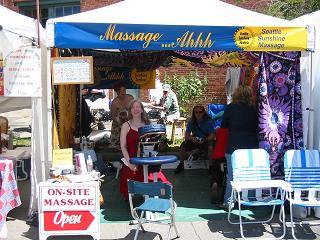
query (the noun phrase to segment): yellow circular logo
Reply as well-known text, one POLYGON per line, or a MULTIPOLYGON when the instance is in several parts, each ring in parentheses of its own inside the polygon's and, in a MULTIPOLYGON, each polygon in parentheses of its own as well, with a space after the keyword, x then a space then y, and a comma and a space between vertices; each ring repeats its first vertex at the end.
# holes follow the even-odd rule
POLYGON ((245 49, 251 46, 251 45, 253 41, 253 35, 251 31, 251 30, 244 28, 242 29, 240 29, 235 33, 234 38, 235 44, 240 48, 245 49))
POLYGON ((137 69, 133 69, 131 72, 131 78, 133 83, 139 86, 141 86, 152 83, 152 81, 155 77, 155 70, 153 71, 137 71, 137 69))

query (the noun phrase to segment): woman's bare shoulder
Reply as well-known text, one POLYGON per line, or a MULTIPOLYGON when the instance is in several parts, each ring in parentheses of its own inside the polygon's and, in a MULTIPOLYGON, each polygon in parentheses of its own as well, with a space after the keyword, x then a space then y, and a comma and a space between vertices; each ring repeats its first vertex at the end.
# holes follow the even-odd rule
POLYGON ((121 127, 121 128, 125 130, 129 130, 130 126, 130 124, 128 120, 127 122, 124 122, 121 127))

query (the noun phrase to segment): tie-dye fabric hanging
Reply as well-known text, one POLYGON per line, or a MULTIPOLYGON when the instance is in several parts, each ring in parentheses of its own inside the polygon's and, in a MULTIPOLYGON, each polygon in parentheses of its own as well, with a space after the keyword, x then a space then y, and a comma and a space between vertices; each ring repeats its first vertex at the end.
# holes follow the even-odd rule
POLYGON ((212 67, 237 67, 250 66, 256 63, 258 59, 259 55, 254 52, 247 52, 213 51, 204 51, 198 50, 200 51, 172 51, 172 54, 170 66, 176 66, 197 67, 201 67, 205 68, 212 67))
POLYGON ((261 63, 259 82, 259 98, 258 102, 259 110, 259 147, 267 150, 270 155, 271 173, 273 178, 281 178, 284 176, 283 167, 283 156, 286 150, 291 149, 299 149, 303 148, 303 132, 302 119, 301 96, 301 88, 299 64, 299 52, 284 52, 282 53, 261 53, 260 59, 261 63))

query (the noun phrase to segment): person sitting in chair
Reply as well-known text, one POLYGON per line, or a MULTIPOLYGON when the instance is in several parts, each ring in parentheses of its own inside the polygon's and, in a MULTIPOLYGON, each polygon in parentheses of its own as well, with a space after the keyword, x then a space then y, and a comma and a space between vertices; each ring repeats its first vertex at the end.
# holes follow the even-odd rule
POLYGON ((151 107, 164 111, 166 116, 166 121, 169 122, 173 122, 173 120, 180 117, 180 114, 178 100, 176 94, 171 90, 171 86, 168 84, 163 84, 162 88, 163 92, 163 94, 160 100, 160 103, 155 105, 151 103, 151 107))
POLYGON ((185 136, 185 141, 181 144, 179 152, 180 158, 180 162, 176 169, 175 168, 175 173, 179 173, 184 170, 184 161, 187 157, 187 152, 197 149, 208 151, 208 157, 212 151, 214 140, 214 123, 207 113, 205 109, 202 105, 198 105, 193 108, 191 120, 187 124, 185 136))

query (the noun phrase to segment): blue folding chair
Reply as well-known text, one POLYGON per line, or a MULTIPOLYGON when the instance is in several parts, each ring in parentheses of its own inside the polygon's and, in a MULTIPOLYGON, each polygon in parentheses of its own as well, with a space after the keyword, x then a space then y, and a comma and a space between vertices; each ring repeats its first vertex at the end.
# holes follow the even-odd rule
POLYGON ((231 156, 232 166, 233 180, 231 183, 232 189, 231 198, 233 203, 229 204, 228 221, 232 224, 239 224, 242 238, 246 239, 243 232, 243 224, 258 223, 263 223, 270 222, 273 218, 276 206, 280 206, 279 218, 282 223, 283 233, 281 236, 275 239, 280 239, 284 237, 286 232, 285 225, 284 203, 285 199, 285 189, 286 183, 281 180, 271 180, 269 154, 263 149, 243 149, 239 150, 235 150, 231 156), (253 207, 260 207, 273 206, 271 216, 267 219, 259 220, 252 220, 242 221, 242 206, 253 207), (239 222, 231 221, 230 217, 233 206, 236 201, 238 202, 239 216, 239 222))
MULTIPOLYGON (((290 213, 292 236, 297 239, 294 232, 294 228, 296 223, 293 218, 294 216, 293 206, 307 207, 320 207, 320 196, 319 198, 320 190, 320 159, 318 150, 288 150, 285 154, 284 158, 285 180, 290 183, 291 187, 287 192, 287 198, 290 204, 290 213)), ((319 220, 314 223, 319 224, 319 220)), ((306 223, 311 223, 309 222, 303 222, 306 223)))
POLYGON ((144 183, 131 180, 128 180, 128 184, 129 200, 132 217, 137 220, 138 224, 135 235, 134 240, 138 239, 138 235, 140 227, 144 233, 143 223, 154 223, 158 224, 169 225, 168 240, 171 238, 172 227, 174 227, 178 239, 180 237, 177 228, 175 224, 175 215, 176 203, 173 201, 172 186, 168 184, 160 182, 156 182, 144 183), (132 200, 132 196, 136 194, 148 196, 143 204, 139 206, 135 207, 132 200), (164 218, 156 217, 151 219, 146 216, 146 212, 148 212, 164 214, 169 217, 164 218))

